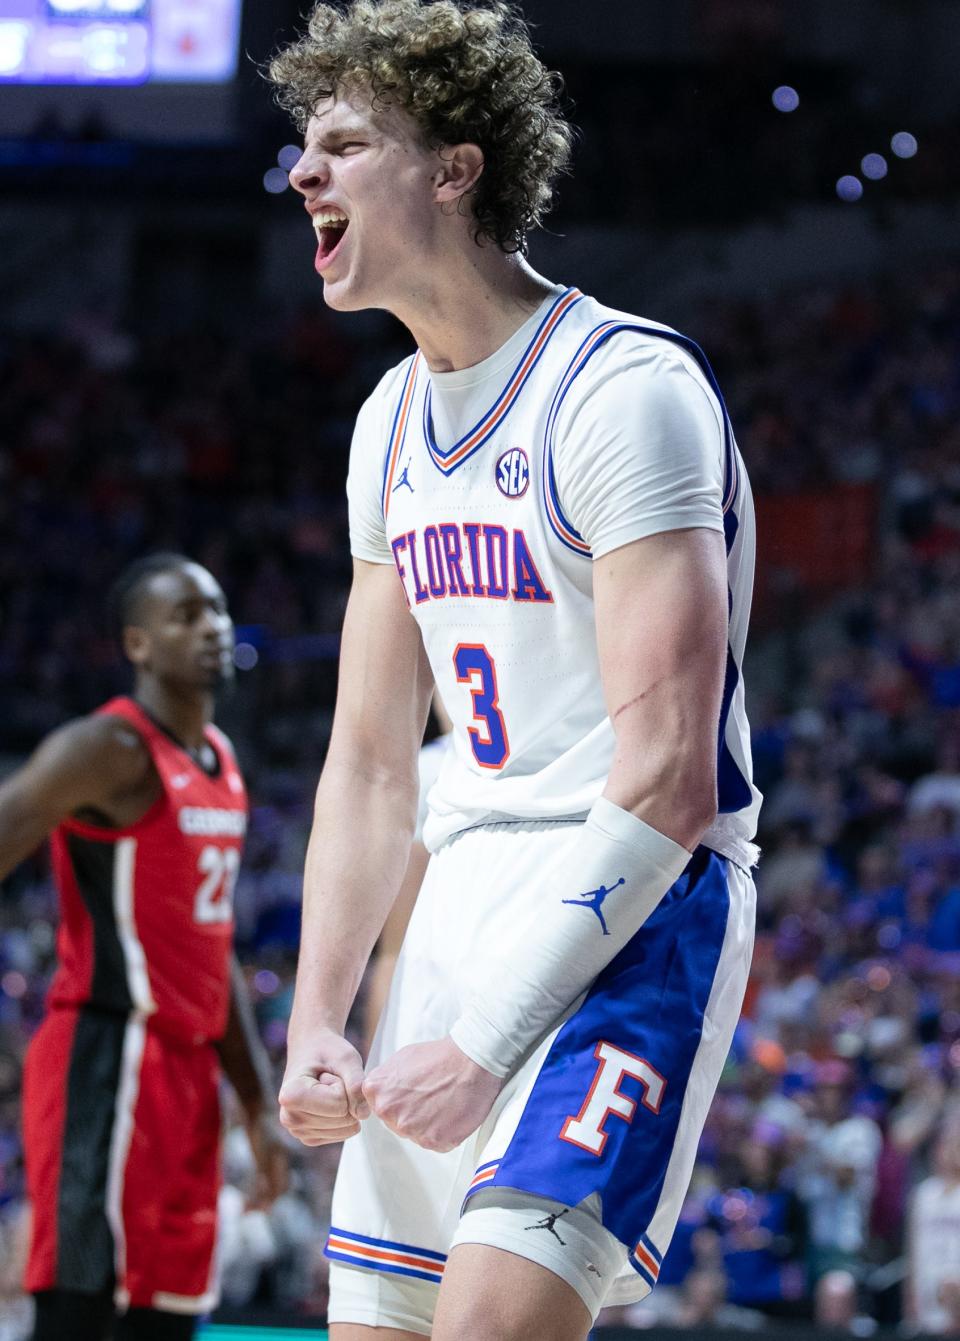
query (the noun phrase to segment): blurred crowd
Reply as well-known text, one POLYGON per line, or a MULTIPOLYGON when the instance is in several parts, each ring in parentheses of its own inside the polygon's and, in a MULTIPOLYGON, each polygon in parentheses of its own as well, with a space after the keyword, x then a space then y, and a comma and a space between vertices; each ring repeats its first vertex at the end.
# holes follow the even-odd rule
MULTIPOLYGON (((560 210, 549 226, 558 230, 596 222, 646 229, 716 226, 777 217, 798 205, 836 201, 836 182, 844 174, 859 173, 865 152, 883 154, 887 169, 880 179, 866 180, 862 207, 883 216, 894 205, 955 197, 960 189, 960 127, 955 119, 923 113, 918 96, 910 97, 905 120, 903 104, 857 63, 791 59, 777 35, 742 32, 735 27, 704 34, 704 59, 677 58, 641 63, 626 50, 622 60, 600 60, 587 49, 545 55, 564 70, 564 102, 578 131, 574 174, 560 183, 560 210), (892 148, 892 136, 904 130, 917 141, 916 154, 900 159, 892 148), (798 101, 779 111, 771 97, 778 86, 794 90, 798 101)), ((247 133, 239 143, 219 145, 213 155, 207 141, 140 144, 122 141, 102 111, 91 106, 79 117, 52 104, 40 111, 27 138, 0 140, 0 184, 50 194, 95 186, 117 198, 161 198, 179 189, 192 198, 255 202, 264 209, 262 177, 281 145, 295 137, 285 116, 273 111, 259 88, 247 133)), ((728 4, 730 18, 748 18, 764 5, 728 4)))
MULTIPOLYGON (((825 597, 796 589, 753 640, 747 672, 757 777, 763 791, 758 942, 748 998, 675 1239, 653 1298, 623 1313, 633 1325, 719 1321, 749 1330, 767 1316, 806 1316, 861 1336, 882 1324, 960 1337, 960 502, 960 262, 944 262, 919 274, 880 276, 864 287, 807 289, 760 301, 708 303, 688 326, 715 364, 758 495, 822 494, 851 481, 870 489, 875 519, 870 562, 858 578, 825 597)), ((317 308, 283 321, 252 318, 246 330, 151 337, 88 313, 47 336, 6 334, 0 350, 0 764, 11 767, 47 729, 105 699, 125 681, 100 615, 109 582, 128 559, 153 548, 183 548, 210 566, 228 591, 244 649, 236 688, 221 717, 239 745, 255 803, 244 873, 237 891, 239 946, 264 1037, 277 1068, 281 1067, 298 925, 299 869, 332 707, 336 643, 349 569, 342 489, 353 414, 380 370, 405 352, 403 333, 376 317, 359 337, 317 308)), ((337 1152, 312 1152, 298 1163, 286 1196, 264 1205, 239 1128, 227 1138, 221 1250, 226 1300, 246 1306, 322 1313, 326 1281, 321 1253, 337 1152)), ((17 1336, 16 1249, 24 1234, 23 1177, 17 1131, 20 1065, 50 971, 55 905, 42 852, 8 881, 0 907, 0 1264, 0 1338, 17 1336)))

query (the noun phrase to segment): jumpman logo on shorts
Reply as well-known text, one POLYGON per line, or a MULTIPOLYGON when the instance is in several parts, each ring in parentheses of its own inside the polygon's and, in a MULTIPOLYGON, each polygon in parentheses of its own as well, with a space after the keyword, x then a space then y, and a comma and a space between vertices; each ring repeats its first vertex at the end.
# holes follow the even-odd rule
POLYGON ((562 899, 563 904, 590 908, 597 915, 601 925, 602 931, 605 936, 610 934, 603 915, 601 906, 606 898, 612 891, 625 883, 625 879, 621 877, 616 884, 608 888, 603 885, 596 889, 585 893, 577 899, 562 899))
POLYGON ((392 491, 396 492, 400 487, 405 486, 409 489, 411 493, 415 492, 414 488, 410 482, 408 477, 409 465, 409 460, 404 467, 398 480, 392 491))
POLYGON ((555 1228, 556 1221, 569 1213, 570 1208, 566 1207, 560 1211, 549 1214, 541 1220, 529 1226, 525 1227, 525 1230, 545 1229, 554 1236, 562 1246, 566 1246, 566 1242, 561 1237, 555 1228))

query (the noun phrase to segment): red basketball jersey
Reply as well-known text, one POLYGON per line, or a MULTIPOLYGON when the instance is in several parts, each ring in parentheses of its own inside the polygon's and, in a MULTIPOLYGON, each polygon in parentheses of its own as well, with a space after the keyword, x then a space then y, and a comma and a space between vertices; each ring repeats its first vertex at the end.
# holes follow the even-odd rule
POLYGON ((213 725, 206 728, 206 738, 219 761, 215 775, 209 774, 132 699, 121 697, 108 702, 98 712, 123 718, 133 726, 148 747, 164 791, 138 823, 122 829, 106 829, 69 818, 52 835, 52 855, 61 904, 57 969, 49 996, 51 1006, 88 1004, 111 1010, 138 1011, 149 1017, 152 1024, 195 1044, 223 1036, 229 1004, 229 966, 233 927, 232 900, 247 823, 246 791, 229 742, 213 725))

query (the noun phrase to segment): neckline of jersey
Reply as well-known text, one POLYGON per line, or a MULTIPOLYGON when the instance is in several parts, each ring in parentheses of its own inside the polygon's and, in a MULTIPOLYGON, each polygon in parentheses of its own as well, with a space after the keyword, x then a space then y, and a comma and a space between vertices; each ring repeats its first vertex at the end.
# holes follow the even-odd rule
POLYGON ((212 749, 216 763, 214 769, 208 770, 183 741, 138 700, 134 698, 131 700, 152 725, 183 753, 192 765, 207 779, 216 780, 221 777, 224 771, 224 765, 219 748, 207 725, 204 729, 205 743, 212 749))
POLYGON ((441 470, 449 470, 482 444, 506 413, 563 316, 584 296, 577 289, 558 286, 506 343, 486 359, 470 368, 444 373, 428 372, 423 409, 423 427, 428 449, 441 470), (489 407, 469 430, 447 450, 440 448, 436 440, 431 406, 433 389, 457 391, 481 384, 499 374, 513 363, 513 370, 505 382, 497 381, 501 388, 489 407), (462 456, 458 455, 468 444, 473 444, 462 456))
POLYGON ((481 384, 509 365, 516 363, 517 356, 528 345, 533 334, 553 306, 567 291, 564 286, 555 285, 537 308, 507 340, 480 362, 461 369, 437 372, 429 369, 428 365, 423 362, 435 390, 442 394, 448 390, 465 390, 481 384))

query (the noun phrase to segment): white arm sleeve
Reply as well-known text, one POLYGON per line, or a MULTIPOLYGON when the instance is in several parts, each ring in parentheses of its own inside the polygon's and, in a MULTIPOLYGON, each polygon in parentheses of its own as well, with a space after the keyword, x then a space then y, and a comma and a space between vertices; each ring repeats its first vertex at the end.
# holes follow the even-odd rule
POLYGON ((566 516, 587 543, 595 559, 627 543, 665 531, 697 527, 723 531, 724 445, 723 410, 695 367, 680 352, 657 345, 624 350, 615 338, 598 354, 583 392, 561 412, 552 453, 561 506, 566 516))
POLYGON ((561 1021, 563 1015, 634 935, 686 867, 691 855, 685 848, 602 796, 595 802, 572 850, 565 854, 561 868, 543 872, 545 896, 530 912, 530 925, 497 966, 496 990, 479 992, 468 1002, 449 1034, 462 1053, 499 1078, 510 1074, 533 1045, 561 1021))
POLYGON ((351 446, 347 486, 351 555, 371 563, 393 563, 393 555, 386 533, 382 504, 383 471, 387 442, 386 432, 383 426, 383 391, 389 380, 388 376, 362 406, 357 419, 351 446))

